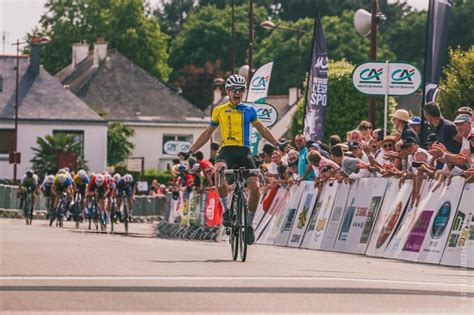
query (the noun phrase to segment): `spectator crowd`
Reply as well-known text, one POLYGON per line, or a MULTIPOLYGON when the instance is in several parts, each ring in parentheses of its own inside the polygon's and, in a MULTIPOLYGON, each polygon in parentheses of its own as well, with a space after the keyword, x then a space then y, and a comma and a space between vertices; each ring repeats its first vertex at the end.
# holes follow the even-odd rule
MULTIPOLYGON (((306 139, 301 133, 295 136, 291 147, 284 152, 267 143, 263 145, 261 152, 253 157, 257 166, 263 166, 266 171, 266 185, 262 188, 266 190, 281 186, 290 186, 303 181, 314 181, 316 187, 327 181, 345 181, 349 183, 356 179, 367 177, 398 177, 401 183, 406 179, 413 179, 413 193, 412 204, 417 204, 419 198, 421 183, 424 178, 435 178, 440 185, 445 178, 453 176, 463 176, 469 181, 474 181, 474 131, 472 117, 472 108, 466 106, 458 108, 454 122, 444 118, 437 103, 433 102, 425 105, 423 109, 425 120, 418 117, 410 117, 409 111, 398 109, 390 115, 393 125, 393 131, 389 133, 381 129, 374 129, 370 122, 362 121, 343 137, 339 135, 330 135, 327 144, 319 139, 306 139)), ((195 190, 203 192, 208 187, 214 185, 214 158, 219 149, 219 144, 214 142, 211 145, 211 155, 209 159, 205 159, 202 152, 196 152, 186 163, 176 159, 170 169, 173 176, 173 183, 167 188, 177 194, 181 190, 195 190)), ((165 192, 165 187, 157 187, 157 191, 165 192)))

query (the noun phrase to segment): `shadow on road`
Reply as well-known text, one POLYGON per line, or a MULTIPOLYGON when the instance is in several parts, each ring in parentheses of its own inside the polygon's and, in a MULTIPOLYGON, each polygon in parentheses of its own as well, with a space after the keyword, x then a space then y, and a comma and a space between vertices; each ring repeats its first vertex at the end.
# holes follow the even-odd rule
POLYGON ((204 286, 192 287, 180 286, 166 287, 144 286, 1 286, 0 291, 27 292, 39 291, 48 292, 140 292, 163 293, 232 293, 253 294, 257 293, 266 294, 337 294, 360 295, 407 295, 430 296, 457 297, 474 297, 474 293, 461 292, 457 291, 441 291, 419 290, 411 290, 383 288, 345 288, 323 287, 208 287, 204 286))
POLYGON ((208 260, 154 260, 150 262, 159 263, 234 263, 234 261, 229 259, 229 260, 210 259, 208 260))

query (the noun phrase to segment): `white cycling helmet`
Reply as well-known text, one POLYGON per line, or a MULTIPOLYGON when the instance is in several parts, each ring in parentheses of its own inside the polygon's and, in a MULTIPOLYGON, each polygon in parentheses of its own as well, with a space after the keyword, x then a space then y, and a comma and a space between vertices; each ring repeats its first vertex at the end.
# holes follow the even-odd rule
POLYGON ((246 88, 247 84, 246 79, 242 76, 237 74, 233 74, 235 75, 232 75, 226 80, 225 85, 225 89, 234 88, 246 88))
POLYGON ((103 175, 101 174, 97 174, 95 178, 95 182, 97 186, 102 186, 104 182, 104 180, 105 180, 103 175))
POLYGON ((64 173, 60 173, 62 174, 59 174, 57 180, 58 178, 58 182, 61 184, 64 184, 66 182, 67 178, 67 177, 64 173))
POLYGON ((86 174, 85 170, 81 169, 80 171, 79 169, 78 175, 81 179, 85 179, 87 176, 87 172, 86 174))
POLYGON ((126 183, 130 183, 133 182, 133 178, 131 174, 125 174, 123 178, 126 183))
POLYGON ((121 175, 119 173, 115 173, 113 176, 114 181, 117 182, 121 179, 121 175))
POLYGON ((54 175, 48 175, 46 178, 46 182, 50 184, 53 184, 54 182, 54 175))

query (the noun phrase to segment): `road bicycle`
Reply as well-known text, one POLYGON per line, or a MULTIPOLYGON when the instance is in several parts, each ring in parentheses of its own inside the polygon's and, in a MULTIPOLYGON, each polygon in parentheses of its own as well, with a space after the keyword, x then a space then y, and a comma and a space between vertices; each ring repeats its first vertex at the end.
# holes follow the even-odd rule
POLYGON ((100 224, 101 230, 102 231, 106 231, 106 217, 105 210, 101 209, 100 205, 98 201, 98 196, 96 195, 92 195, 90 201, 90 205, 89 209, 88 218, 89 224, 88 229, 91 230, 92 221, 93 221, 96 228, 96 230, 98 230, 100 224))
POLYGON ((118 211, 117 210, 116 198, 112 196, 110 198, 111 205, 110 206, 110 216, 111 232, 114 232, 114 225, 116 217, 118 211))
POLYGON ((82 211, 81 207, 82 195, 79 191, 76 191, 74 197, 74 204, 72 208, 73 214, 73 218, 75 222, 75 227, 78 228, 82 217, 82 211))
POLYGON ((125 233, 126 234, 128 234, 129 212, 129 201, 130 195, 129 197, 124 189, 121 193, 123 209, 123 213, 122 217, 124 225, 125 233))
POLYGON ((60 200, 57 206, 53 211, 50 218, 50 227, 56 218, 57 219, 56 224, 56 226, 63 227, 64 215, 65 215, 68 201, 67 192, 62 192, 60 200))
POLYGON ((253 174, 263 174, 261 169, 246 169, 244 167, 225 170, 223 167, 220 171, 218 182, 218 186, 222 187, 224 180, 224 175, 228 175, 233 174, 235 187, 233 192, 231 204, 229 210, 230 212, 231 226, 226 228, 226 232, 229 236, 229 242, 231 246, 231 250, 233 261, 237 260, 239 252, 241 261, 245 263, 247 256, 247 244, 246 240, 249 229, 248 214, 249 210, 248 209, 247 198, 245 192, 247 185, 246 176, 253 174))
POLYGON ((23 213, 26 220, 26 225, 30 225, 32 224, 33 216, 33 192, 34 194, 32 187, 28 186, 27 188, 26 186, 25 199, 23 205, 23 213))

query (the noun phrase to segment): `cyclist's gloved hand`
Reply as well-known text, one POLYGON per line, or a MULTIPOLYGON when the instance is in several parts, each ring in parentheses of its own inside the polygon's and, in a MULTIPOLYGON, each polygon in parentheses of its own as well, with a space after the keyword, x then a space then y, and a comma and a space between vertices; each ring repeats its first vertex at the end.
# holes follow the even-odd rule
POLYGON ((186 160, 191 156, 192 152, 193 151, 183 152, 184 151, 178 153, 178 157, 182 159, 182 160, 186 160))
POLYGON ((289 141, 284 141, 286 142, 279 143, 278 142, 277 147, 280 151, 284 152, 287 147, 288 147, 289 141))

